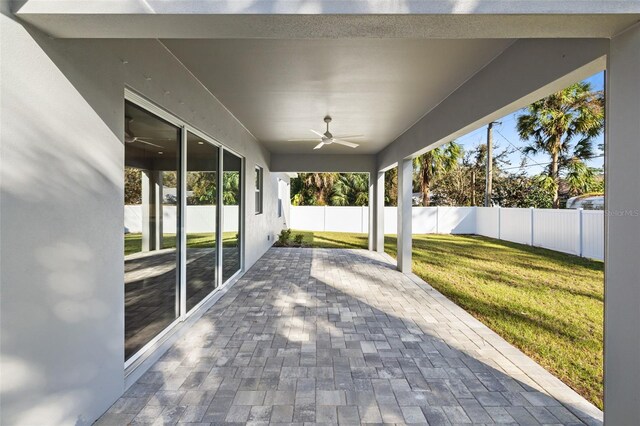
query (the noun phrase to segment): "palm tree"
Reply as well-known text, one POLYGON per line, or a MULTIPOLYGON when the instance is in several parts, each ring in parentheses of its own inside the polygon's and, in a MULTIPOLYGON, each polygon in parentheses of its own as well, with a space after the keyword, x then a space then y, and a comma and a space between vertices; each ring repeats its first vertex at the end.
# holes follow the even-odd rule
POLYGON ((525 112, 517 117, 517 129, 521 139, 530 143, 524 150, 525 154, 531 153, 535 154, 543 152, 552 157, 547 174, 549 181, 545 184, 553 192, 553 208, 559 208, 558 190, 559 186, 560 169, 569 167, 573 164, 573 170, 577 172, 589 170, 586 168, 575 168, 575 162, 583 160, 592 156, 592 140, 602 132, 604 125, 604 97, 602 91, 592 91, 589 83, 581 82, 572 85, 565 89, 536 102, 527 107, 525 112), (574 145, 574 139, 578 139, 574 145), (573 149, 573 155, 569 154, 573 149))
POLYGON ((433 149, 414 159, 414 167, 417 171, 418 177, 418 182, 422 195, 422 206, 429 206, 430 187, 435 177, 443 173, 450 171, 457 166, 458 162, 462 155, 462 148, 454 140, 442 146, 434 149, 433 149))
POLYGON ((320 206, 327 205, 330 199, 334 184, 338 179, 338 173, 299 173, 297 178, 292 184, 292 203, 295 205, 318 205, 320 206))
POLYGON ((368 205, 369 196, 368 191, 368 175, 361 173, 340 173, 333 187, 331 197, 331 205, 338 206, 364 206, 368 205))

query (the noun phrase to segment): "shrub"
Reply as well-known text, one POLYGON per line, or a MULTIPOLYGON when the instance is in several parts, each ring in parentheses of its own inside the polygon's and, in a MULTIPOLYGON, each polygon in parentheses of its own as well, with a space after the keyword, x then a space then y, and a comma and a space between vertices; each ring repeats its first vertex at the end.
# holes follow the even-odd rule
POLYGON ((279 235, 278 238, 277 244, 280 246, 287 246, 289 243, 291 236, 291 230, 289 229, 283 229, 279 235))
POLYGON ((302 234, 296 234, 294 238, 294 243, 299 246, 301 246, 303 243, 304 235, 302 234))

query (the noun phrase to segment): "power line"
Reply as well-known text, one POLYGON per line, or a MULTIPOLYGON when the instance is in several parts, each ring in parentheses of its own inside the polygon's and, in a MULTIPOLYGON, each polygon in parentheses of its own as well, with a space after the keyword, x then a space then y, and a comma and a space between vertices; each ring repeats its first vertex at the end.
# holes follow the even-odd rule
POLYGON ((530 157, 527 153, 516 146, 508 139, 497 129, 496 130, 496 131, 507 143, 520 152, 527 158, 533 162, 532 166, 533 165, 537 165, 542 166, 542 164, 538 163, 530 157))
MULTIPOLYGON (((529 164, 525 165, 508 167, 498 169, 501 171, 506 170, 517 169, 521 169, 531 167, 539 166, 546 167, 552 164, 551 162, 545 164, 541 163, 529 164)), ((583 160, 588 160, 593 159, 600 158, 604 157, 604 153, 600 155, 592 156, 581 158, 583 160)))

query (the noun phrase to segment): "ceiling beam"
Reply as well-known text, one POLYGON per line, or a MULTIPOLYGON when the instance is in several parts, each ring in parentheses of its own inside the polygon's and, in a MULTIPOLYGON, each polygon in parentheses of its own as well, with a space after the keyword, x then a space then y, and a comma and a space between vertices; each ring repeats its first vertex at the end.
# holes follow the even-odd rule
POLYGON ((283 154, 271 153, 271 160, 270 171, 277 172, 370 172, 374 169, 376 159, 375 155, 358 155, 320 154, 283 154))

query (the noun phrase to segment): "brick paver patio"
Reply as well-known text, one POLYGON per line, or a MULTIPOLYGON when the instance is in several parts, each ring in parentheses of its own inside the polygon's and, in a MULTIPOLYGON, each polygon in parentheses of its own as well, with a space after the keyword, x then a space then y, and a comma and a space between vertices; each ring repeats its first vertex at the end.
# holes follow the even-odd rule
POLYGON ((407 276, 396 271, 388 256, 363 250, 296 249, 271 249, 178 342, 107 411, 98 424, 152 423, 157 424, 190 423, 285 424, 298 423, 352 424, 371 423, 421 424, 500 423, 523 424, 601 424, 602 413, 529 358, 415 276, 407 276))

